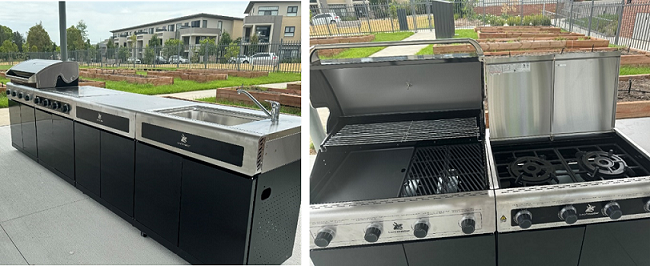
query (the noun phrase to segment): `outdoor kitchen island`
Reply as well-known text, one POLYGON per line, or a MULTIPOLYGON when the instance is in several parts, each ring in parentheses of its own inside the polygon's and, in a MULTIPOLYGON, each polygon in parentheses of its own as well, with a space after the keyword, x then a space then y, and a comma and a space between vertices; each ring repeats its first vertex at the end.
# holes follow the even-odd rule
POLYGON ((276 120, 259 111, 133 94, 92 87, 77 87, 78 69, 76 63, 45 60, 29 60, 15 66, 6 73, 12 82, 8 84, 12 145, 127 221, 152 238, 191 263, 220 264, 280 264, 291 256, 298 217, 300 200, 300 117, 281 115, 276 120))

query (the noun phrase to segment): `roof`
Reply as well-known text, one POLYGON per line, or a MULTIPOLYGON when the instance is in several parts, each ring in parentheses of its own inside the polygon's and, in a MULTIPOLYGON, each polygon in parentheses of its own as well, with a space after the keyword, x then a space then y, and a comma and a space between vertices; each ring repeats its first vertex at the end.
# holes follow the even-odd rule
POLYGON ((254 5, 258 3, 298 3, 299 5, 300 1, 250 1, 244 12, 246 14, 250 13, 251 10, 253 6, 254 5))
POLYGON ((159 24, 163 24, 173 22, 180 20, 184 20, 201 17, 229 20, 242 20, 243 22, 243 18, 232 17, 213 14, 201 13, 197 13, 199 14, 196 14, 180 17, 165 20, 144 24, 134 26, 110 31, 112 33, 128 30, 138 28, 147 27, 159 24))

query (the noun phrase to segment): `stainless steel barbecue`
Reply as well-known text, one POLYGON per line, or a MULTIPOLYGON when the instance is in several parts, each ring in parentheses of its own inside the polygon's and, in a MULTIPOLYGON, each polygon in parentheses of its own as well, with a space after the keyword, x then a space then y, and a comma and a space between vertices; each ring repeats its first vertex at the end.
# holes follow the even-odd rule
POLYGON ((428 41, 334 45, 317 46, 312 49, 311 78, 311 102, 313 107, 327 107, 330 111, 326 139, 319 145, 319 151, 311 176, 310 220, 311 244, 311 257, 315 265, 430 265, 432 259, 441 263, 467 264, 471 261, 488 265, 496 263, 494 255, 495 209, 486 146, 483 101, 483 66, 479 58, 483 53, 477 43, 471 40, 428 41), (319 60, 316 54, 320 49, 406 45, 456 42, 469 43, 476 47, 476 53, 439 56, 412 56, 339 60, 319 60), (454 245, 480 250, 472 257, 463 256, 466 250, 454 249, 454 245), (437 246, 437 252, 420 252, 437 246))
POLYGON ((614 127, 615 119, 620 52, 598 52, 554 55, 486 58, 486 67, 490 125, 489 136, 495 185, 499 265, 520 265, 523 260, 529 265, 649 265, 650 261, 646 251, 650 245, 650 155, 614 127), (526 249, 519 248, 526 242, 526 249))

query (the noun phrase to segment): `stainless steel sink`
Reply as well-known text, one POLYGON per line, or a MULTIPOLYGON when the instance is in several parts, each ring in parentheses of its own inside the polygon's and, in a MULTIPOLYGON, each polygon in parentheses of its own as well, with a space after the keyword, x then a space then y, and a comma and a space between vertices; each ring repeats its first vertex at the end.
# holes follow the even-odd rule
POLYGON ((226 110, 212 108, 201 106, 190 106, 186 107, 160 110, 154 111, 156 112, 189 119, 228 126, 233 126, 266 119, 266 117, 226 110))

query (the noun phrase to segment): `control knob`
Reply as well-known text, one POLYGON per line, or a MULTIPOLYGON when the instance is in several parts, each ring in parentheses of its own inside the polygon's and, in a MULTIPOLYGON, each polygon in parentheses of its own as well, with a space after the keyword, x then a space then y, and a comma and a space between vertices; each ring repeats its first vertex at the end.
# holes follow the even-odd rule
POLYGON ((567 224, 574 224, 578 219, 577 211, 576 208, 571 205, 566 206, 560 210, 559 215, 560 219, 564 220, 567 224))
POLYGON ((522 210, 517 213, 514 218, 516 223, 521 227, 519 228, 525 229, 529 228, 532 224, 532 214, 531 212, 526 210, 522 210))
POLYGON ((329 228, 322 228, 318 233, 314 241, 315 245, 319 247, 327 247, 335 236, 335 231, 329 228))
POLYGON ((39 97, 37 95, 34 99, 34 103, 37 104, 38 104, 43 100, 39 97))
POLYGON ((377 242, 381 234, 381 230, 380 225, 376 224, 372 224, 367 228, 365 233, 364 238, 367 242, 377 242))
POLYGON ((616 202, 608 202, 603 208, 603 213, 611 219, 614 220, 618 219, 622 216, 622 212, 620 208, 620 205, 616 202))
POLYGON ((63 104, 61 107, 61 111, 64 113, 66 113, 70 110, 70 106, 67 104, 63 104))
POLYGON ((24 100, 29 101, 31 99, 30 95, 26 94, 25 96, 24 94, 24 100))
POLYGON ((44 106, 48 106, 50 105, 50 101, 49 99, 45 99, 42 101, 42 105, 44 106))
POLYGON ((429 228, 429 226, 428 222, 424 221, 419 221, 414 225, 413 232, 415 237, 419 238, 423 238, 427 236, 429 228))
POLYGON ((466 217, 461 220, 461 224, 460 224, 462 231, 466 234, 471 234, 475 231, 476 221, 471 217, 466 217))
POLYGON ((647 200, 644 206, 645 211, 650 212, 650 199, 648 200, 647 200))
POLYGON ((11 90, 7 89, 6 91, 6 95, 8 96, 11 95, 11 90))
POLYGON ((14 98, 17 94, 15 91, 12 91, 11 94, 14 98))
POLYGON ((60 107, 60 103, 56 101, 53 101, 51 106, 52 107, 50 108, 55 110, 59 108, 60 107))
POLYGON ((23 93, 21 92, 19 92, 17 97, 20 99, 24 98, 23 97, 23 93))

